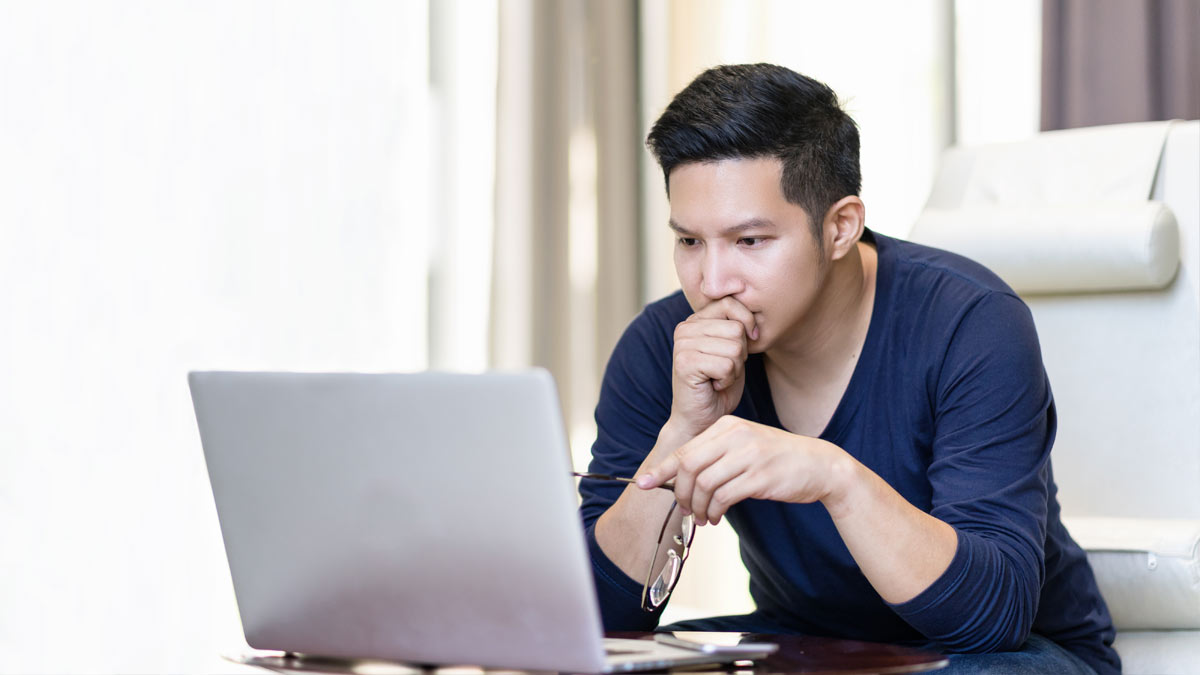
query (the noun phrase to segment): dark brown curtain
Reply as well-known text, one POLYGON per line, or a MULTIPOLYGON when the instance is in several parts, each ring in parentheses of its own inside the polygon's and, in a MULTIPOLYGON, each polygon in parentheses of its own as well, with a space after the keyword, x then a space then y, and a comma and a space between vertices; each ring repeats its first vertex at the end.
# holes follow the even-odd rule
POLYGON ((1046 130, 1142 121, 1200 118, 1200 0, 1043 0, 1043 48, 1041 126, 1046 130))

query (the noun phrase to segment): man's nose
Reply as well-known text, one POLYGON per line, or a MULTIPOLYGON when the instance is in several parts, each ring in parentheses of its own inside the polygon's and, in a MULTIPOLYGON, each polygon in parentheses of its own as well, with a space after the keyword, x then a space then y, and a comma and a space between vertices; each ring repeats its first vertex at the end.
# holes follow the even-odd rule
POLYGON ((712 301, 741 292, 743 287, 740 275, 727 255, 723 252, 710 248, 705 254, 701 267, 701 293, 712 301))

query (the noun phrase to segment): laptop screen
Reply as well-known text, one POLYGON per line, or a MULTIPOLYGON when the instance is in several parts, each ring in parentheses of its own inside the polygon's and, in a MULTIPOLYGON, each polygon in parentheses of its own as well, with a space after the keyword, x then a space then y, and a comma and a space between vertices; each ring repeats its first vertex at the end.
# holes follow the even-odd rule
POLYGON ((552 378, 541 370, 521 373, 330 374, 193 372, 188 378, 246 639, 252 647, 349 658, 381 658, 423 663, 467 663, 536 669, 598 671, 603 668, 602 630, 575 497, 566 437, 552 378))

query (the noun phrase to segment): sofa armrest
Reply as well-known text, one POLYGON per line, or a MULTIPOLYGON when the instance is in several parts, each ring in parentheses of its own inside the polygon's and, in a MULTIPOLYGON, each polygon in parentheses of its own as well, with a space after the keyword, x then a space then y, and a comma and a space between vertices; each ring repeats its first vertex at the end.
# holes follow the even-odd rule
POLYGON ((1087 517, 1064 517, 1063 521, 1074 538, 1087 553, 1101 592, 1107 603, 1118 631, 1135 630, 1200 630, 1200 520, 1087 517))

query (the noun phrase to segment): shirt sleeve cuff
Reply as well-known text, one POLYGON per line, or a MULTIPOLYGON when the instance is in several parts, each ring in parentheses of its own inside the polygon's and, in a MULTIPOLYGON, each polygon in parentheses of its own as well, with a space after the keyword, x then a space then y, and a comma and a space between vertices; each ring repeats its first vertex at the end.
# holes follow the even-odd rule
POLYGON ((654 612, 644 612, 641 607, 642 584, 633 580, 608 558, 596 540, 593 523, 585 532, 603 625, 606 631, 651 631, 657 626, 662 612, 662 606, 654 612))
POLYGON ((957 540, 955 554, 946 570, 926 589, 910 600, 896 604, 888 603, 897 614, 916 627, 926 626, 942 612, 943 605, 949 602, 953 591, 960 587, 970 567, 970 552, 962 534, 956 529, 957 540))
POLYGON ((948 568, 929 587, 907 602, 889 605, 898 615, 932 641, 951 652, 978 652, 1007 651, 1019 647, 1027 637, 1032 621, 1032 612, 1025 612, 1018 579, 1003 561, 1003 555, 984 540, 956 529, 958 540, 955 554, 948 568))

